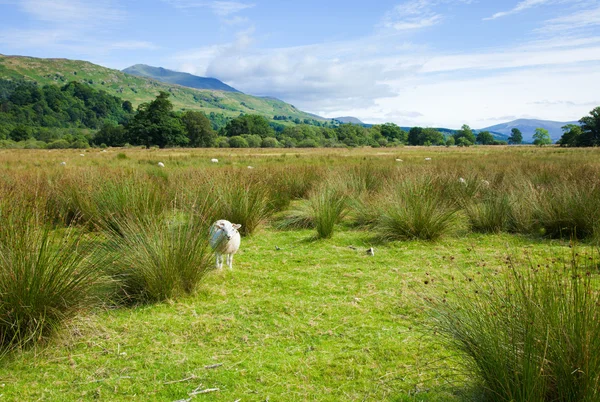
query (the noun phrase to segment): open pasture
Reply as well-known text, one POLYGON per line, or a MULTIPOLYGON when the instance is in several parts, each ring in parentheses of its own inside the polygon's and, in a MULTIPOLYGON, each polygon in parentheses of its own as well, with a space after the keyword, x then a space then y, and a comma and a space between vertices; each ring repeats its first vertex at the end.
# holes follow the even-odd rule
MULTIPOLYGON (((464 401, 481 396, 481 380, 464 371, 469 359, 452 347, 437 325, 448 310, 436 311, 440 300, 459 303, 464 291, 478 290, 514 269, 568 264, 577 237, 577 253, 592 256, 600 238, 600 150, 521 147, 484 147, 462 148, 407 147, 392 149, 245 150, 193 149, 152 150, 126 149, 50 151, 0 150, 0 265, 1 321, 0 400, 150 400, 263 401, 267 400, 464 401), (242 244, 232 270, 216 271, 206 243, 209 224, 220 217, 242 225, 242 244), (52 300, 46 281, 38 287, 48 298, 31 296, 41 265, 80 278, 77 301, 63 317, 43 307, 52 300), (7 303, 9 291, 30 297, 32 304, 7 303), (47 253, 60 256, 57 263, 39 264, 47 253), (20 310, 19 331, 9 323, 20 310), (27 286, 12 286, 22 278, 27 286), (365 251, 374 246, 373 257, 365 251), (67 257, 75 252, 81 259, 67 257)), ((587 263, 591 294, 596 295, 597 266, 587 263)), ((52 309, 66 309, 67 298, 59 297, 52 309)))

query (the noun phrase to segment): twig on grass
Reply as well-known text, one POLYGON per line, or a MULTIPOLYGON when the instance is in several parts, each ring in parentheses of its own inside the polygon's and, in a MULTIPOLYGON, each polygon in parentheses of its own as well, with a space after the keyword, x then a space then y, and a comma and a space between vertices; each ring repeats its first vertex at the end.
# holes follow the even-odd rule
POLYGON ((183 379, 171 381, 165 382, 164 381, 163 385, 175 384, 176 383, 186 382, 197 378, 197 376, 193 375, 189 377, 183 379))
POLYGON ((217 364, 216 364, 204 366, 205 369, 213 369, 223 366, 223 363, 219 363, 217 364))
POLYGON ((219 388, 209 388, 203 390, 195 391, 189 394, 191 396, 192 396, 209 393, 221 391, 220 390, 219 388))

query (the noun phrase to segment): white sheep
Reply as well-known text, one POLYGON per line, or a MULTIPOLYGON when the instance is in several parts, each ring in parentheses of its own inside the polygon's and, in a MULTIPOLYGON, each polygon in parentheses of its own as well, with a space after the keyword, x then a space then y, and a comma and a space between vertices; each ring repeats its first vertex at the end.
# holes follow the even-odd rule
POLYGON ((429 161, 433 160, 429 157, 425 158, 425 161, 429 161))
POLYGON ((404 160, 400 159, 396 159, 397 162, 401 162, 404 160))
POLYGON ((158 167, 163 168, 165 167, 164 163, 160 162, 158 162, 158 167))
POLYGON ((218 163, 219 162, 218 159, 214 158, 212 158, 211 161, 213 163, 218 163))
POLYGON ((64 161, 59 164, 62 166, 66 166, 66 161, 65 163, 64 161))
POLYGON ((226 220, 218 220, 210 227, 210 237, 209 242, 211 247, 214 251, 216 256, 216 269, 222 269, 223 261, 223 254, 227 254, 227 266, 232 270, 233 256, 238 250, 241 242, 241 238, 238 230, 242 226, 239 224, 233 224, 226 220))
POLYGON ((466 180, 464 178, 460 177, 458 181, 462 184, 466 186, 467 184, 466 180))
POLYGON ((254 169, 254 167, 252 166, 247 166, 248 169, 254 169))
POLYGON ((78 154, 82 157, 84 157, 86 155, 84 154, 78 154))

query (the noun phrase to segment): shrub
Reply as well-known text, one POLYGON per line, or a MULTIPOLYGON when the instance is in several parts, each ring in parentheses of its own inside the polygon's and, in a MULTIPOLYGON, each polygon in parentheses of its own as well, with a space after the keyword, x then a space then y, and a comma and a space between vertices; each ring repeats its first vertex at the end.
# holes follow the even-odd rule
POLYGON ((341 221, 347 209, 348 199, 345 188, 343 188, 336 182, 329 181, 316 188, 311 194, 308 201, 313 217, 314 223, 317 233, 317 238, 330 238, 333 234, 335 225, 341 221))
POLYGON ((208 248, 208 224, 203 220, 191 215, 178 215, 168 218, 163 216, 143 219, 122 218, 118 223, 119 231, 109 230, 110 239, 106 249, 115 259, 109 264, 107 272, 117 283, 117 301, 124 303, 135 303, 152 302, 175 298, 192 293, 209 269, 211 253, 208 248))
POLYGON ((600 303, 600 295, 592 264, 574 256, 569 262, 519 266, 513 263, 500 277, 485 277, 485 283, 467 286, 462 283, 453 293, 440 298, 431 298, 436 329, 441 332, 450 346, 464 354, 467 373, 482 382, 485 394, 493 401, 597 401, 600 397, 600 313, 597 307, 600 303))
POLYGON ((100 271, 98 259, 90 240, 83 237, 72 229, 51 232, 49 228, 42 225, 31 212, 25 212, 16 210, 4 215, 0 229, 0 294, 0 349, 4 350, 31 345, 44 339, 65 321, 94 304, 93 290, 98 281, 100 271))
POLYGON ((458 208, 449 204, 430 179, 416 181, 407 181, 401 184, 395 189, 390 189, 388 198, 382 201, 382 205, 378 207, 378 219, 374 226, 381 240, 409 240, 413 239, 430 240, 435 240, 456 230, 459 222, 456 213, 458 208))
POLYGON ((469 221, 472 230, 476 232, 489 233, 495 233, 503 231, 507 229, 511 210, 511 205, 507 195, 500 193, 490 193, 481 200, 466 205, 465 211, 469 221))

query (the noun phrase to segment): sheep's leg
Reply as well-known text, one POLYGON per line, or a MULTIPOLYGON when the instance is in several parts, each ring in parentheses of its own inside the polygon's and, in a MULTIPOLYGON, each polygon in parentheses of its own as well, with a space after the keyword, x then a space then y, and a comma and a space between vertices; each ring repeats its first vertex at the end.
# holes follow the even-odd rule
POLYGON ((227 254, 227 265, 229 269, 232 269, 233 258, 233 254, 227 254))
POLYGON ((222 255, 220 253, 216 253, 216 267, 217 269, 221 269, 223 264, 222 255))

